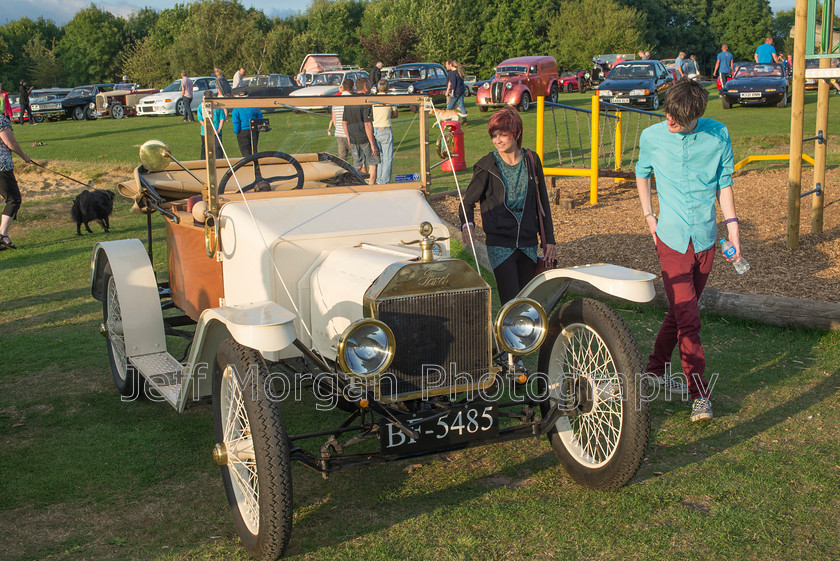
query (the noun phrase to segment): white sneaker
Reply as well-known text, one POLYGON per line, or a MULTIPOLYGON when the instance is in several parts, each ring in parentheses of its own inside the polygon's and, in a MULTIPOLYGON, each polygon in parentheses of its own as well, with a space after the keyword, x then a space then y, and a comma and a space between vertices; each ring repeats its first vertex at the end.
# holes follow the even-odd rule
POLYGON ((708 398, 700 398, 694 400, 692 408, 691 419, 692 422, 711 420, 713 417, 711 402, 708 398))

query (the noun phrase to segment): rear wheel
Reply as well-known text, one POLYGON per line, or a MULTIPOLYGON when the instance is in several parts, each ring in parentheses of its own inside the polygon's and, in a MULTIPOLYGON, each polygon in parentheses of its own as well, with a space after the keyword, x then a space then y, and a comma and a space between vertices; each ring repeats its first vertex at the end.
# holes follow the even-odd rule
POLYGON ((654 110, 658 110, 660 106, 660 102, 658 94, 654 94, 654 96, 652 102, 652 109, 654 110))
POLYGON ((106 345, 111 371, 116 388, 121 395, 129 399, 135 399, 144 394, 145 380, 131 364, 127 357, 123 326, 124 321, 122 316, 117 286, 109 265, 105 270, 104 284, 107 288, 105 298, 103 302, 103 321, 101 330, 106 338, 106 345))
POLYGON ((527 112, 531 105, 531 100, 529 92, 523 92, 520 102, 518 107, 521 112, 527 112))
POLYGON ((578 89, 579 93, 583 94, 586 90, 586 86, 585 82, 583 78, 578 78, 578 89))
POLYGON ((565 93, 571 93, 573 89, 573 88, 570 82, 566 82, 563 87, 565 93))
POLYGON ((588 487, 606 490, 616 489, 628 483, 640 466, 647 446, 650 429, 650 403, 647 399, 647 380, 642 374, 643 364, 636 344, 626 324, 614 311, 601 302, 590 299, 577 299, 568 303, 551 317, 547 339, 539 353, 539 370, 546 374, 549 391, 548 400, 542 404, 543 417, 555 406, 573 414, 558 419, 548 436, 556 457, 575 481, 588 487))
POLYGON ((288 442, 279 404, 269 393, 269 373, 262 356, 256 351, 238 344, 232 339, 227 339, 219 345, 213 385, 213 410, 216 441, 214 457, 220 466, 225 490, 237 532, 244 547, 253 556, 262 561, 273 561, 282 556, 289 540, 292 524, 292 483, 288 442))
POLYGON ((33 120, 37 123, 41 123, 46 119, 41 115, 33 115, 33 120))
POLYGON ((478 105, 479 111, 483 113, 488 111, 488 107, 482 105, 478 105))
POLYGON ((84 119, 87 120, 95 120, 94 110, 89 106, 91 105, 86 105, 83 110, 84 114, 84 119))
POLYGON ((80 121, 85 119, 86 115, 85 107, 81 106, 77 106, 72 109, 71 115, 74 120, 80 121))
POLYGON ((113 119, 120 119, 124 117, 125 113, 124 107, 119 104, 114 104, 110 109, 110 114, 113 119))

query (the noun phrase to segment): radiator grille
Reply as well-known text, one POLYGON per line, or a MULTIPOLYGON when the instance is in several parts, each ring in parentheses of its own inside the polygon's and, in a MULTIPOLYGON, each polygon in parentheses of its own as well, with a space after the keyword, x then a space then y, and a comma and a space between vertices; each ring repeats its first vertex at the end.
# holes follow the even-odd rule
POLYGON ((493 82, 491 89, 491 98, 493 103, 502 103, 503 99, 504 83, 500 82, 493 82))
POLYGON ((490 370, 490 299, 489 288, 476 289, 389 298, 378 301, 376 317, 392 328, 396 341, 396 356, 389 370, 392 375, 381 378, 380 393, 383 397, 419 392, 429 395, 448 393, 453 385, 475 387, 490 370))

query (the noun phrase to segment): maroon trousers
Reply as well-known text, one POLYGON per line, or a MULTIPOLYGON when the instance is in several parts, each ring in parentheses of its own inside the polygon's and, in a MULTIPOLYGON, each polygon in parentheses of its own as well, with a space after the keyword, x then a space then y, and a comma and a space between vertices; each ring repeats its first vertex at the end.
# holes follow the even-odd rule
POLYGON ((671 362, 672 350, 678 345, 683 372, 687 379, 688 388, 692 398, 707 397, 708 384, 703 375, 705 370, 705 358, 700 336, 701 326, 698 303, 712 267, 715 247, 696 253, 691 240, 685 253, 679 253, 657 239, 657 251, 661 264, 662 278, 669 303, 669 308, 658 334, 646 368, 648 372, 661 377, 665 372, 666 364, 671 362))

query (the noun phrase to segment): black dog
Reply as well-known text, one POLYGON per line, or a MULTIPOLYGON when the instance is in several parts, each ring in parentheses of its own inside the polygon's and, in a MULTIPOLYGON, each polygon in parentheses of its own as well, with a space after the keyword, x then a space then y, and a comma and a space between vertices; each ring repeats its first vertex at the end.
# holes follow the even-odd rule
POLYGON ((109 218, 113 209, 113 202, 115 195, 112 191, 106 190, 94 189, 81 192, 75 199, 71 211, 71 215, 77 226, 77 235, 81 235, 81 226, 83 223, 88 233, 93 233, 88 224, 90 221, 97 221, 103 226, 105 233, 109 232, 109 218))

